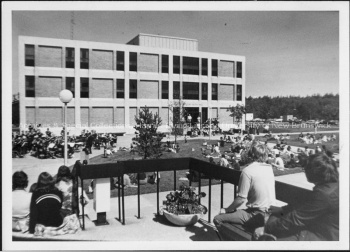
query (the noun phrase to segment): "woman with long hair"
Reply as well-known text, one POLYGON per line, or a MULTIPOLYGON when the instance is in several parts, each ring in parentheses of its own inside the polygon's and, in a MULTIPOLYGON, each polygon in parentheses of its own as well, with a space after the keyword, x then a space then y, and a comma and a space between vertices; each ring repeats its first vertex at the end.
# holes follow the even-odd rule
POLYGON ((70 170, 67 166, 60 166, 58 170, 56 182, 56 187, 62 192, 63 196, 63 200, 62 204, 61 213, 62 218, 63 218, 69 215, 73 214, 72 207, 72 201, 73 181, 73 177, 70 170))
POLYGON ((60 210, 62 206, 63 198, 62 192, 58 190, 55 186, 55 181, 51 175, 46 172, 42 172, 38 177, 37 186, 32 195, 30 207, 30 219, 29 232, 34 233, 37 224, 40 224, 44 226, 54 227, 58 227, 62 224, 63 220, 60 214, 60 210))

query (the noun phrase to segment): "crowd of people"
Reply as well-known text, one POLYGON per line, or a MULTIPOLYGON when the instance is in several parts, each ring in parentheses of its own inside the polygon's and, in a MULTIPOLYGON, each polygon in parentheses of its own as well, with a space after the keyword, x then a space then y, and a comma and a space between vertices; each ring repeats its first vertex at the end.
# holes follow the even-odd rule
POLYGON ((334 134, 328 135, 318 134, 312 134, 308 133, 305 135, 301 132, 298 138, 302 143, 309 144, 316 144, 314 145, 321 144, 327 142, 336 141, 336 135, 334 134))
MULTIPOLYGON (((64 158, 64 134, 65 130, 64 126, 59 136, 51 132, 49 128, 44 132, 38 127, 36 128, 30 125, 27 131, 23 131, 17 134, 13 131, 12 138, 12 158, 18 157, 22 158, 27 154, 41 159, 50 158, 54 159, 56 158, 64 158)), ((111 152, 115 147, 117 143, 117 135, 113 133, 105 134, 107 133, 96 133, 93 129, 90 133, 88 130, 82 130, 81 134, 77 136, 75 135, 70 135, 67 131, 67 149, 68 159, 74 156, 75 151, 79 151, 82 148, 91 154, 93 146, 97 149, 104 148, 109 148, 111 152)))
MULTIPOLYGON (((75 233, 80 227, 79 221, 76 214, 79 211, 78 208, 79 203, 74 199, 79 195, 73 195, 73 187, 78 185, 73 184, 73 175, 67 166, 61 166, 54 177, 50 174, 46 172, 42 172, 38 177, 37 182, 32 185, 27 192, 28 182, 28 177, 26 173, 22 171, 15 172, 12 177, 12 230, 24 233, 28 232, 36 236, 53 235, 57 235, 71 233, 75 233)), ((80 203, 85 205, 90 201, 84 191, 82 199, 80 196, 80 203)), ((82 189, 79 187, 80 195, 82 189)))
POLYGON ((238 189, 238 195, 230 205, 226 208, 221 209, 219 214, 214 217, 214 223, 216 227, 218 235, 221 240, 231 240, 230 235, 224 227, 224 223, 234 224, 238 224, 253 232, 253 238, 257 240, 312 241, 314 240, 325 241, 334 241, 339 240, 339 179, 338 168, 335 162, 330 156, 323 152, 316 153, 308 157, 307 161, 304 165, 306 178, 311 183, 315 184, 310 198, 308 202, 303 202, 298 205, 292 206, 288 205, 282 208, 275 206, 275 184, 272 166, 267 163, 269 151, 266 145, 257 141, 253 141, 246 152, 252 163, 243 169, 240 177, 238 189), (238 209, 246 202, 246 209, 238 209))

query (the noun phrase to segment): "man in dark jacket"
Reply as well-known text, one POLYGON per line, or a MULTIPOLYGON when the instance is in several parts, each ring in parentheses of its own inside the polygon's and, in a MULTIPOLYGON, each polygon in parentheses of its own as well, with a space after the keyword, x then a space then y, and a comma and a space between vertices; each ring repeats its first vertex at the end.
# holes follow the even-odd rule
POLYGON ((308 181, 315 184, 311 195, 308 201, 303 203, 299 206, 286 206, 281 208, 271 206, 270 210, 272 214, 265 226, 265 233, 275 235, 277 240, 288 241, 339 241, 339 186, 338 177, 339 179, 338 169, 334 161, 324 153, 314 155, 310 156, 309 161, 305 169, 305 173, 308 181))

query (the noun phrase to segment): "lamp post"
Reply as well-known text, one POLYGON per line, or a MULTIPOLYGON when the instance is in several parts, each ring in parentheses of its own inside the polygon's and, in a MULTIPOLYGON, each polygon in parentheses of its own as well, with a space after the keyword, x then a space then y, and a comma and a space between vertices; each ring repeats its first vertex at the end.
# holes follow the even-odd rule
POLYGON ((66 89, 64 90, 62 90, 59 94, 59 98, 62 103, 64 103, 64 128, 65 126, 64 135, 64 165, 67 166, 67 104, 72 100, 73 96, 72 92, 66 89))

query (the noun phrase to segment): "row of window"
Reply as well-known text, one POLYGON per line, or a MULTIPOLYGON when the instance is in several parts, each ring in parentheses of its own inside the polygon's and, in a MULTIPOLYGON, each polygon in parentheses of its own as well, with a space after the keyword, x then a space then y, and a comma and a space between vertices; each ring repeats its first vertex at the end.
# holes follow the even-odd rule
MULTIPOLYGON (((199 75, 199 58, 191 57, 187 57, 183 56, 183 74, 194 75, 199 75)), ((34 45, 25 45, 25 66, 35 66, 35 52, 34 45)), ((75 64, 75 49, 66 47, 66 53, 65 68, 74 68, 75 64)), ((89 69, 89 49, 80 49, 80 69, 89 69)), ((116 56, 116 70, 124 71, 125 60, 125 56, 123 51, 117 51, 116 56)), ((129 52, 129 71, 137 71, 137 53, 133 52, 129 52)), ((162 62, 161 71, 163 73, 169 73, 169 55, 161 55, 162 62)), ((173 74, 180 74, 180 56, 173 56, 173 74)), ((208 59, 204 58, 201 58, 201 75, 206 76, 208 75, 208 59)), ((212 58, 212 76, 218 76, 218 60, 212 58)), ((242 62, 237 62, 236 78, 242 78, 242 62)))
MULTIPOLYGON (((199 100, 199 83, 195 82, 183 82, 183 91, 182 98, 186 100, 199 100)), ((35 80, 34 76, 25 76, 25 83, 26 97, 35 97, 35 80)), ((89 78, 80 78, 80 98, 89 98, 89 78)), ((116 99, 117 98, 125 99, 125 83, 124 79, 117 79, 116 99)), ((129 79, 129 99, 137 99, 137 79, 129 79)), ((169 81, 161 81, 161 99, 169 99, 169 81)), ((73 94, 73 97, 75 97, 75 84, 74 77, 66 77, 66 89, 70 90, 73 94)), ((173 99, 180 99, 180 82, 174 80, 173 85, 173 99)), ((201 100, 208 100, 208 83, 201 83, 201 100)), ((212 85, 212 100, 218 100, 218 84, 214 83, 212 85)), ((242 101, 242 85, 237 85, 237 92, 236 101, 242 101)))

